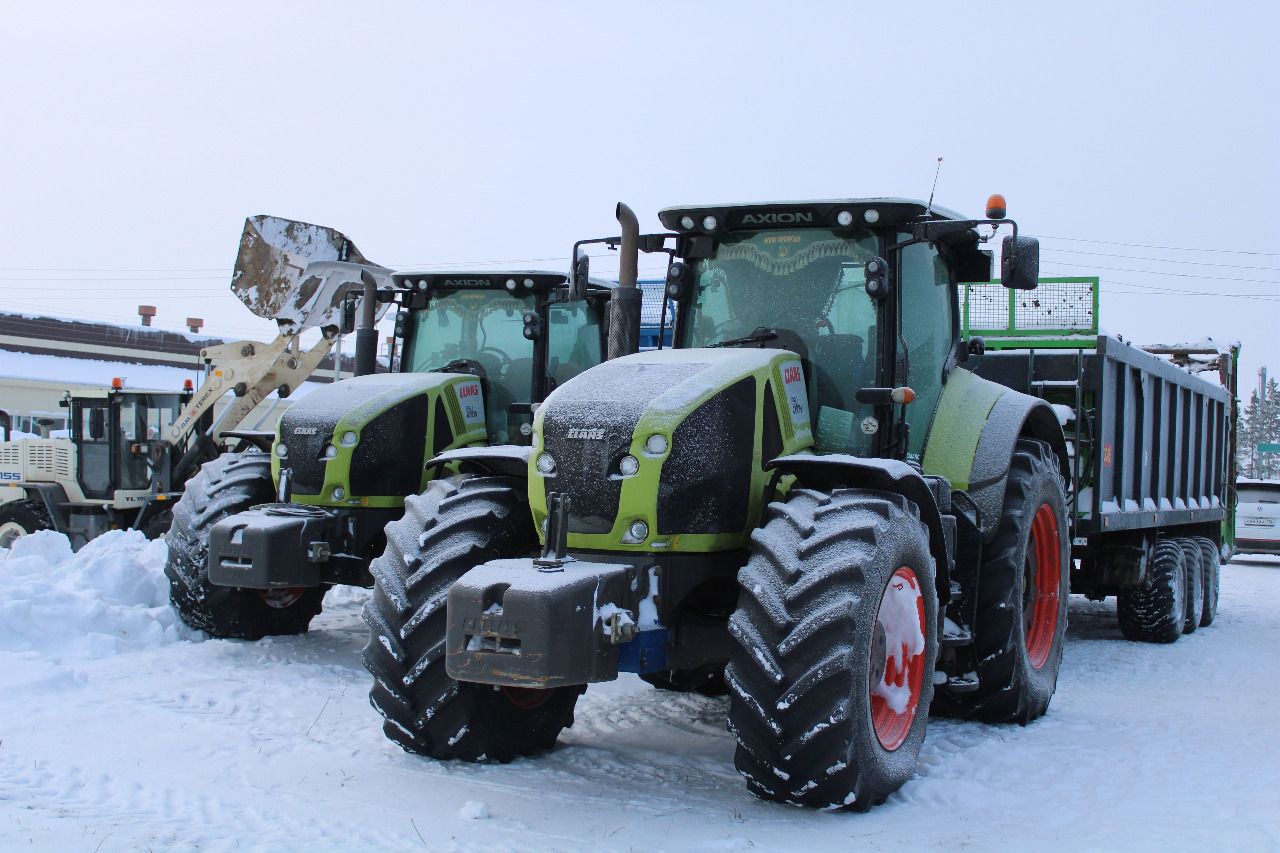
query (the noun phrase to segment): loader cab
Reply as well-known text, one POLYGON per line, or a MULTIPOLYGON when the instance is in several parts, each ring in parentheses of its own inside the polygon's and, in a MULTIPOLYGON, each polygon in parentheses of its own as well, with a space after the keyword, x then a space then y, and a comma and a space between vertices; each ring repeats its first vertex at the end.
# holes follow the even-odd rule
POLYGON ((662 223, 677 234, 675 257, 668 280, 668 296, 678 303, 675 343, 679 347, 761 347, 791 349, 802 358, 817 451, 898 458, 918 458, 947 372, 967 352, 960 345, 956 284, 990 278, 991 256, 980 248, 979 222, 913 200, 865 199, 844 201, 666 209, 659 214, 662 223), (908 386, 914 393, 913 403, 894 402, 889 391, 908 386))
POLYGON ((119 491, 145 491, 154 488, 159 492, 170 489, 168 459, 151 462, 151 449, 156 440, 163 436, 189 397, 189 393, 140 393, 113 389, 106 398, 72 397, 63 402, 69 408, 71 437, 77 449, 78 482, 86 497, 109 500, 119 491))
POLYGON ((403 293, 395 329, 404 342, 399 370, 403 372, 445 371, 476 374, 482 380, 490 444, 528 443, 532 428, 532 411, 557 385, 603 360, 609 289, 592 285, 582 299, 570 300, 566 275, 546 272, 432 273, 396 273, 392 278, 403 293))

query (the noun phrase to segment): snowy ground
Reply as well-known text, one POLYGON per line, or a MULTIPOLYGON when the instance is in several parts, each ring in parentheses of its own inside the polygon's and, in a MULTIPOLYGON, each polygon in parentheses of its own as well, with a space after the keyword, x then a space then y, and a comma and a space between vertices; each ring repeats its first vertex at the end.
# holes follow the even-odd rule
POLYGON ((335 590, 309 636, 251 643, 206 640, 182 626, 167 605, 163 545, 120 531, 99 538, 74 558, 54 533, 29 537, 0 559, 0 850, 162 851, 259 850, 799 850, 1280 850, 1280 665, 1280 559, 1238 560, 1224 567, 1221 614, 1216 623, 1167 647, 1128 643, 1117 632, 1113 602, 1071 601, 1069 639, 1060 684, 1048 716, 1025 728, 931 720, 917 778, 869 814, 815 813, 751 799, 734 770, 724 701, 661 693, 630 677, 590 689, 579 703, 576 723, 552 754, 503 766, 446 765, 406 754, 381 735, 380 719, 367 704, 368 677, 358 658, 365 638, 359 590, 335 590))

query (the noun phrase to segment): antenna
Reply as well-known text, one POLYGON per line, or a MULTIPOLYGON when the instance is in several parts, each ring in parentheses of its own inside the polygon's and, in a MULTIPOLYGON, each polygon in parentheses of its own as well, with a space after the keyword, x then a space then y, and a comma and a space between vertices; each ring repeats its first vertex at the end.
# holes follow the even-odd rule
POLYGON ((943 157, 939 156, 937 159, 937 166, 935 171, 935 175, 928 202, 926 211, 926 215, 931 212, 932 204, 936 190, 937 182, 943 160, 943 157))

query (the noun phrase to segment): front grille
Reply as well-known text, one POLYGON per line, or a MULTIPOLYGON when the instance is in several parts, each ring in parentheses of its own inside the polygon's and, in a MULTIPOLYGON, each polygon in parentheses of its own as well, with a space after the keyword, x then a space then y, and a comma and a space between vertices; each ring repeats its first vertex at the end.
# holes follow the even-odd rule
POLYGON ((321 457, 322 450, 332 439, 334 422, 337 418, 334 413, 307 411, 300 406, 293 406, 282 416, 280 424, 280 442, 288 448, 287 456, 280 460, 280 467, 293 470, 290 481, 292 493, 302 495, 319 495, 324 484, 326 462, 321 457), (303 430, 303 434, 297 434, 299 429, 303 430))
POLYGON ((575 407, 548 412, 544 418, 544 450, 556 460, 556 474, 544 479, 546 491, 566 493, 570 499, 569 532, 593 534, 608 533, 612 528, 619 509, 622 479, 608 477, 613 462, 629 449, 636 424, 645 406, 616 406, 608 412, 575 407), (570 430, 599 431, 603 431, 603 438, 569 438, 570 430))

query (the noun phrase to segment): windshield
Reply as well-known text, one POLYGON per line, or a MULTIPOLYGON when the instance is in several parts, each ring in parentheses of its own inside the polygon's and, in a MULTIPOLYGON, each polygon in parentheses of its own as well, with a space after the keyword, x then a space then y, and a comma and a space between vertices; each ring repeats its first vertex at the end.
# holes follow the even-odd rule
MULTIPOLYGON (((533 294, 518 299, 503 290, 473 290, 438 291, 430 295, 426 309, 413 312, 401 368, 404 372, 424 372, 443 369, 462 359, 480 365, 487 381, 486 421, 491 443, 508 443, 508 406, 514 403, 530 403, 533 369, 533 344, 523 336, 523 314, 536 308, 533 294)), ((469 372, 466 365, 456 365, 458 372, 469 372)))
POLYGON ((716 257, 696 263, 696 286, 682 334, 686 346, 746 345, 798 349, 804 360, 811 412, 816 412, 815 443, 820 450, 869 454, 874 434, 871 407, 856 403, 854 396, 858 389, 877 385, 877 344, 876 305, 865 292, 864 264, 879 250, 876 236, 866 231, 841 236, 823 228, 743 233, 726 238, 718 247, 716 257))

